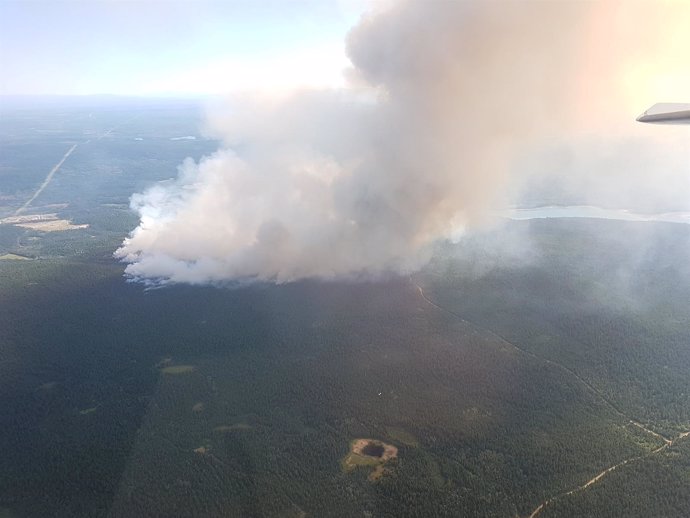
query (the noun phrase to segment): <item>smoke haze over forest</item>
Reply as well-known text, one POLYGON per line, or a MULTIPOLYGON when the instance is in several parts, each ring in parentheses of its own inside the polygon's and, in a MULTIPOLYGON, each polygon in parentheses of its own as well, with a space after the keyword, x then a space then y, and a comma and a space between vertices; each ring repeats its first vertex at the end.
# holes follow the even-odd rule
POLYGON ((690 44, 690 5, 678 3, 557 2, 400 2, 365 15, 347 36, 347 53, 352 65, 344 71, 346 88, 297 89, 270 96, 239 94, 208 113, 208 131, 223 143, 219 151, 196 162, 187 159, 179 168, 178 178, 132 196, 132 205, 142 221, 115 254, 129 263, 126 271, 132 278, 168 282, 202 283, 252 279, 284 282, 304 278, 346 278, 412 271, 428 260, 433 243, 490 224, 492 211, 518 203, 585 203, 646 211, 690 209, 690 157, 686 127, 648 127, 635 123, 635 116, 656 101, 684 101, 676 96, 690 91, 690 74, 684 69, 690 44))

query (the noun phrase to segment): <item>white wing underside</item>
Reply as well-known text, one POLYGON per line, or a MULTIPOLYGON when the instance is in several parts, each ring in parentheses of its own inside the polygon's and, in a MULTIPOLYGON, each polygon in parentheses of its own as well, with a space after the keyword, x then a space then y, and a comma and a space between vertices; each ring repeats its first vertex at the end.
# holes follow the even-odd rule
POLYGON ((637 121, 647 123, 670 124, 690 124, 690 104, 670 103, 659 103, 654 105, 637 118, 637 121))

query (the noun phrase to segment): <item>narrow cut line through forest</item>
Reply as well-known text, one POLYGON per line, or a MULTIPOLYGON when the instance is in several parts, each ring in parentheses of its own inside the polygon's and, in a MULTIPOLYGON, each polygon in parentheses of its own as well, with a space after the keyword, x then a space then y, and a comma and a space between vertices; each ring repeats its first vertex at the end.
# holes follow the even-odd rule
POLYGON ((491 330, 484 328, 466 320, 460 315, 446 308, 439 305, 430 299, 425 293, 422 287, 411 278, 410 279, 422 298, 429 304, 470 326, 480 329, 484 332, 500 342, 504 343, 526 355, 531 357, 541 362, 551 365, 568 373, 584 386, 615 413, 624 418, 631 424, 643 430, 649 434, 669 444, 670 439, 648 428, 641 423, 633 419, 614 404, 600 391, 590 383, 568 367, 553 360, 538 355, 511 342, 491 330))
POLYGON ((74 144, 63 156, 59 162, 52 168, 40 186, 34 193, 20 208, 15 211, 14 216, 18 216, 29 207, 32 202, 37 198, 50 183, 53 177, 70 155, 72 154, 79 144, 74 144))
POLYGON ((618 415, 627 419, 629 423, 639 428, 663 442, 661 446, 647 453, 623 460, 603 470, 595 475, 585 483, 572 489, 547 498, 527 517, 536 518, 546 506, 558 499, 572 495, 594 485, 611 472, 622 466, 650 456, 660 452, 670 447, 676 442, 685 438, 690 435, 690 431, 683 432, 673 439, 668 438, 646 427, 641 423, 631 418, 612 403, 596 388, 569 368, 555 361, 542 357, 511 342, 492 331, 484 328, 466 320, 460 315, 438 304, 428 297, 421 286, 410 275, 410 281, 416 288, 423 300, 430 305, 452 316, 467 325, 481 330, 500 342, 508 345, 524 354, 544 363, 552 365, 570 374, 618 415))
MULTIPOLYGON (((50 171, 40 186, 28 200, 19 208, 15 211, 14 216, 18 216, 27 209, 36 198, 42 193, 52 180, 54 176, 64 163, 79 145, 85 145, 90 143, 91 139, 78 143, 73 144, 71 148, 65 153, 61 159, 50 171)), ((141 114, 137 114, 123 122, 110 128, 97 137, 96 140, 100 140, 109 135, 117 128, 138 118, 141 114)))
POLYGON ((528 518, 535 518, 551 503, 557 500, 574 494, 584 490, 598 482, 607 475, 618 468, 631 463, 638 461, 656 454, 670 447, 678 441, 683 439, 688 436, 690 432, 683 432, 673 439, 668 440, 661 446, 645 454, 629 458, 622 461, 601 471, 585 483, 570 490, 560 493, 545 500, 530 514, 528 518))

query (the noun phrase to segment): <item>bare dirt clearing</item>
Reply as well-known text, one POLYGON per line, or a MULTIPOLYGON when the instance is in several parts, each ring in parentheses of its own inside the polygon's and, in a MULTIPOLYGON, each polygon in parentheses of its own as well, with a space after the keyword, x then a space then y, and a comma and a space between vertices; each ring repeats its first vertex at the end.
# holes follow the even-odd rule
POLYGON ((47 213, 45 214, 17 215, 0 219, 0 224, 7 224, 14 225, 19 227, 47 232, 63 231, 68 230, 88 228, 89 224, 80 224, 76 225, 68 220, 58 218, 57 213, 47 213))

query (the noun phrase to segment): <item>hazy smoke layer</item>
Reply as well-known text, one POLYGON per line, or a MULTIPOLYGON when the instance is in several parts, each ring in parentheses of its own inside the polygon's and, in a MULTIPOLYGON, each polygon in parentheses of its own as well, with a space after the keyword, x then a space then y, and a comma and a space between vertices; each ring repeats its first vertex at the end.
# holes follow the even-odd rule
POLYGON ((283 282, 308 277, 358 276, 407 271, 421 265, 434 241, 483 221, 488 210, 508 195, 509 177, 523 176, 514 159, 542 151, 539 144, 572 131, 599 131, 620 115, 628 123, 645 107, 628 87, 631 58, 643 64, 653 63, 659 47, 666 44, 657 36, 688 20, 668 10, 659 15, 658 3, 636 4, 635 16, 622 13, 617 4, 576 2, 410 2, 400 2, 386 11, 365 17, 350 33, 347 44, 353 67, 348 76, 353 86, 349 90, 299 92, 278 100, 247 100, 227 116, 217 115, 210 122, 227 147, 197 163, 187 160, 180 168, 178 179, 133 196, 131 205, 141 214, 141 223, 115 254, 128 262, 127 273, 134 278, 166 282, 202 283, 236 279, 257 279, 283 282), (638 28, 645 27, 643 52, 638 28))

